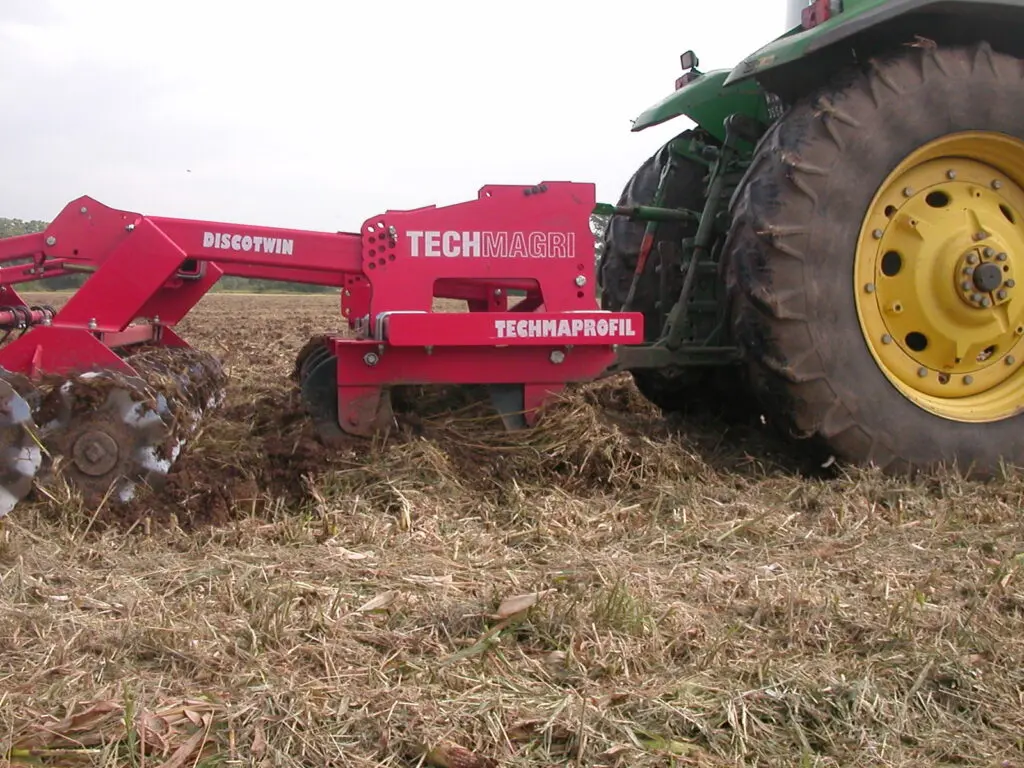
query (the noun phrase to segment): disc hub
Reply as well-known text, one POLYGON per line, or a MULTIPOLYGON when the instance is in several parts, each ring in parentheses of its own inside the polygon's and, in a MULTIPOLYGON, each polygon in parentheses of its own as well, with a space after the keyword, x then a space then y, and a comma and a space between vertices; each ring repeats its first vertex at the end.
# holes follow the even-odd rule
POLYGON ((922 147, 900 164, 883 184, 867 212, 855 262, 858 313, 869 349, 890 381, 916 404, 946 418, 976 422, 997 420, 1016 413, 1024 402, 1024 375, 1018 375, 1024 362, 1024 296, 1015 290, 1017 263, 1024 255, 1024 143, 1007 136, 974 132, 945 137, 922 147))
POLYGON ((117 464, 120 459, 118 445, 115 439, 107 433, 102 431, 93 429, 86 432, 79 436, 72 447, 71 457, 79 471, 92 477, 100 477, 110 472, 117 464))

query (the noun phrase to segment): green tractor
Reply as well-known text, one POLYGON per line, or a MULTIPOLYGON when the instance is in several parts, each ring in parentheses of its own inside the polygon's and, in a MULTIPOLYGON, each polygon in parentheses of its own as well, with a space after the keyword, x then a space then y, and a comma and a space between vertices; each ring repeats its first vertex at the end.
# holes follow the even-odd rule
POLYGON ((730 70, 702 72, 692 51, 681 55, 683 72, 673 93, 641 114, 632 127, 636 132, 683 115, 696 124, 661 147, 629 180, 617 206, 598 206, 608 216, 599 273, 603 307, 643 312, 648 344, 622 351, 618 368, 630 371, 642 395, 666 411, 681 410, 705 394, 756 403, 759 413, 790 437, 846 463, 875 465, 891 473, 944 466, 986 477, 1024 463, 1024 287, 1024 181, 1024 0, 791 0, 789 31, 730 70))

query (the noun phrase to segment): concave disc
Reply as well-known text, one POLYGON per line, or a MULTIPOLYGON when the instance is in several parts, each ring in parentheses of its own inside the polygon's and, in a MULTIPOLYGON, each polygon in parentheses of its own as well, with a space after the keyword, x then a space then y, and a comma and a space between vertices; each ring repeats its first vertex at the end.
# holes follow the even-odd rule
POLYGON ((42 465, 43 457, 30 407, 27 401, 13 385, 11 377, 5 371, 0 371, 0 518, 6 517, 31 490, 34 479, 42 465))
POLYGON ((307 412, 321 441, 328 446, 342 446, 347 437, 339 424, 337 372, 337 358, 332 354, 322 354, 313 351, 302 367, 304 373, 300 383, 303 400, 307 412))
POLYGON ((159 489, 184 444, 182 427, 176 424, 165 397, 156 393, 140 379, 110 371, 82 374, 65 382, 46 396, 39 412, 46 415, 43 427, 48 449, 59 456, 62 475, 77 488, 89 504, 96 504, 106 497, 114 501, 127 502, 133 499, 140 482, 159 489))

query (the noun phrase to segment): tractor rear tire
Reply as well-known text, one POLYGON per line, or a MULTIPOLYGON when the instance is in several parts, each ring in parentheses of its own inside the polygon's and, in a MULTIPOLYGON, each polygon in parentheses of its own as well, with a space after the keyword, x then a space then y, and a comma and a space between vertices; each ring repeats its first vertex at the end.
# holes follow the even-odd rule
POLYGON ((1024 464, 1024 287, 1015 288, 1014 274, 1024 278, 1024 91, 1020 88, 1022 62, 982 43, 969 47, 941 47, 925 43, 866 63, 863 69, 848 71, 794 105, 766 134, 732 203, 733 228, 726 246, 727 280, 736 340, 747 358, 749 378, 768 419, 796 438, 847 463, 877 465, 890 474, 951 465, 982 478, 998 474, 1003 466, 1024 464))
MULTIPOLYGON (((706 167, 695 161, 679 155, 672 156, 674 142, 689 139, 694 133, 687 130, 664 145, 641 165, 626 185, 619 200, 619 206, 653 205, 661 175, 670 159, 676 163, 675 172, 669 176, 662 206, 700 211, 704 205, 706 167)), ((630 220, 621 216, 612 216, 603 236, 604 249, 598 271, 602 309, 620 311, 628 297, 647 222, 630 220)), ((665 243, 678 256, 680 240, 696 235, 696 223, 664 222, 658 225, 656 237, 636 291, 631 309, 644 315, 645 341, 656 340, 660 311, 657 307, 660 277, 656 270, 659 248, 665 243)), ((639 369, 631 371, 638 390, 646 399, 665 411, 684 411, 695 388, 706 381, 705 373, 692 369, 639 369)))

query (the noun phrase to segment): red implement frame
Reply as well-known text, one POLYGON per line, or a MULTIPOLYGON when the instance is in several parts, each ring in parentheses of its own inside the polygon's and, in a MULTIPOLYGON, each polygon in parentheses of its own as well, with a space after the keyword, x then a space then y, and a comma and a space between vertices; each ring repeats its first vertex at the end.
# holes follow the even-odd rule
POLYGON ((594 297, 595 252, 589 217, 596 203, 593 184, 550 182, 530 187, 507 185, 483 187, 475 200, 449 206, 387 212, 366 221, 358 233, 326 233, 157 217, 111 209, 86 196, 70 203, 43 233, 0 240, 0 309, 26 306, 13 285, 83 271, 92 273, 55 316, 36 308, 29 317, 32 328, 0 351, 0 368, 32 376, 109 368, 135 373, 114 350, 143 342, 187 346, 173 329, 224 274, 339 287, 342 312, 357 338, 330 337, 328 343, 337 358, 339 423, 347 432, 367 433, 383 386, 444 383, 522 385, 521 399, 529 423, 544 400, 570 382, 596 379, 615 359, 615 345, 643 342, 642 314, 600 312, 594 297), (447 313, 435 310, 434 298, 465 300, 470 311, 447 313), (509 290, 526 294, 514 307, 509 305, 509 290))

